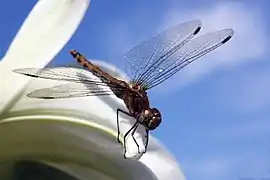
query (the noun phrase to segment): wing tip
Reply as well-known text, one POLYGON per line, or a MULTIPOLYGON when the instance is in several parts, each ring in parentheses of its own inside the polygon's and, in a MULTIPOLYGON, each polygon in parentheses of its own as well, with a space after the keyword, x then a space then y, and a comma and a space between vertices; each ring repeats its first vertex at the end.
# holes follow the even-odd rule
POLYGON ((186 22, 189 23, 196 24, 198 26, 202 26, 202 21, 199 19, 194 19, 186 22))
POLYGON ((234 34, 234 30, 231 28, 227 28, 229 29, 224 29, 222 30, 228 34, 227 37, 220 43, 224 44, 230 40, 233 36, 234 34))
MULTIPOLYGON (((42 99, 44 98, 44 90, 42 89, 37 89, 39 90, 35 90, 27 94, 27 97, 31 98, 35 98, 42 99)), ((46 95, 45 98, 47 97, 46 95)))
POLYGON ((200 19, 194 19, 189 21, 188 21, 185 23, 183 24, 188 24, 188 26, 195 27, 194 32, 193 30, 193 35, 195 35, 199 33, 202 27, 202 23, 200 19))
POLYGON ((224 44, 230 40, 233 36, 234 34, 234 30, 232 28, 228 28, 226 29, 222 29, 215 31, 206 33, 200 37, 202 37, 213 36, 219 39, 219 43, 224 44))
POLYGON ((195 35, 199 33, 202 27, 202 24, 201 20, 197 19, 193 19, 193 20, 186 21, 181 23, 175 26, 178 27, 187 27, 190 31, 191 29, 192 35, 195 35))
POLYGON ((227 29, 222 29, 227 32, 232 36, 234 33, 234 29, 232 28, 225 28, 227 29))
POLYGON ((31 92, 27 94, 27 97, 32 98, 40 98, 35 96, 34 97, 33 93, 34 92, 31 92))
POLYGON ((188 21, 185 23, 193 24, 193 25, 198 27, 202 27, 202 21, 199 19, 194 19, 189 21, 188 21))
POLYGON ((48 96, 38 96, 36 95, 36 91, 34 91, 29 93, 28 92, 27 97, 31 98, 40 99, 56 99, 54 97, 48 96))
POLYGON ((28 73, 27 74, 26 70, 30 70, 32 68, 22 68, 20 69, 13 69, 12 71, 16 73, 28 76, 37 78, 40 77, 34 74, 28 73))
POLYGON ((201 26, 197 27, 198 28, 194 31, 193 35, 195 35, 199 33, 201 29, 201 26))
POLYGON ((13 69, 12 71, 19 74, 22 74, 22 70, 24 69, 13 69))

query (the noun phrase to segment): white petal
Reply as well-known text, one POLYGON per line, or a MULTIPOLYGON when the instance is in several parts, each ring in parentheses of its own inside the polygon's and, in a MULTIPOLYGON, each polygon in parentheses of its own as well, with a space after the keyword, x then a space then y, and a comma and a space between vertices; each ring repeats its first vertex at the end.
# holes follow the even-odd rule
MULTIPOLYGON (((34 119, 37 121, 43 119, 52 122, 48 124, 52 127, 45 126, 41 126, 45 129, 31 130, 38 128, 35 125, 30 123, 31 131, 19 125, 21 131, 30 131, 33 135, 37 131, 49 136, 43 137, 44 141, 56 141, 60 148, 66 143, 71 144, 82 150, 69 149, 71 158, 74 154, 78 154, 78 158, 83 159, 84 163, 91 161, 92 155, 96 153, 111 159, 109 160, 113 162, 99 162, 102 163, 115 163, 122 167, 122 172, 129 172, 130 177, 137 179, 154 179, 152 173, 160 180, 173 180, 175 179, 184 180, 183 174, 176 160, 167 151, 154 137, 150 135, 150 140, 148 150, 146 154, 138 154, 134 141, 129 136, 127 145, 128 151, 126 155, 131 159, 139 159, 141 166, 131 165, 129 160, 123 159, 123 148, 116 140, 117 131, 116 126, 116 115, 115 111, 117 107, 125 108, 123 102, 114 97, 96 97, 74 98, 58 100, 46 100, 27 98, 26 94, 39 88, 50 87, 61 82, 57 81, 40 79, 33 79, 29 87, 25 90, 24 95, 13 107, 9 113, 13 118, 17 118, 15 112, 28 115, 20 118, 25 120, 30 119, 34 119), (68 124, 74 124, 69 126, 57 125, 61 119, 68 124), (81 150, 87 154, 80 153, 81 150), (45 114, 47 117, 41 117, 45 114)), ((125 133, 134 123, 134 119, 129 119, 122 115, 122 124, 120 128, 121 132, 125 133)), ((135 137, 141 148, 144 148, 144 134, 137 130, 135 137)), ((59 165, 59 162, 55 162, 54 165, 68 170, 77 165, 64 164, 59 165)), ((114 69, 94 61, 103 68, 121 78, 121 74, 113 73, 114 69)), ((47 145, 42 145, 42 137, 38 136, 36 141, 42 147, 47 145)), ((25 141, 32 141, 33 136, 29 139, 25 138, 25 141)), ((46 160, 47 163, 53 163, 50 161, 46 160)), ((64 154, 68 152, 63 149, 64 154)), ((77 163, 70 160, 70 163, 77 163)), ((10 133, 15 131, 11 129, 10 133)), ((7 125, 4 126, 8 130, 7 125)), ((5 137, 9 135, 3 134, 5 137)), ((0 146, 4 147, 0 142, 0 146)), ((5 132, 10 132, 6 130, 5 132)))
POLYGON ((24 22, 16 36, 13 40, 5 56, 0 62, 0 80, 1 84, 0 93, 1 96, 0 101, 0 114, 3 109, 8 107, 11 101, 15 100, 29 81, 30 80, 12 72, 13 69, 28 67, 45 67, 69 40, 79 25, 88 7, 90 0, 41 0, 43 1, 38 1, 24 22))

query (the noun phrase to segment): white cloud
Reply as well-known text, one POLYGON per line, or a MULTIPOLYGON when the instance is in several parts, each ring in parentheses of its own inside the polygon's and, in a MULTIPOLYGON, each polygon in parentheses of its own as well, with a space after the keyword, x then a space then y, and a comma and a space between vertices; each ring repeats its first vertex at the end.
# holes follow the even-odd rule
MULTIPOLYGON (((234 28, 235 33, 232 39, 226 44, 186 67, 183 73, 178 74, 174 79, 181 77, 181 81, 184 85, 197 78, 208 73, 219 70, 217 69, 238 65, 245 63, 251 60, 258 61, 263 60, 268 54, 267 49, 269 46, 269 39, 270 39, 266 30, 266 19, 261 15, 260 10, 253 7, 238 3, 233 3, 224 2, 220 3, 217 3, 204 9, 180 10, 176 10, 172 9, 167 15, 164 21, 160 28, 161 30, 170 25, 179 23, 179 20, 184 21, 195 19, 200 19, 202 22, 202 29, 200 34, 225 28, 234 28)), ((179 86, 174 84, 175 88, 179 86)))
POLYGON ((226 44, 184 68, 183 72, 179 73, 166 82, 161 91, 171 89, 177 89, 180 87, 200 78, 204 77, 212 72, 238 65, 252 61, 262 61, 268 54, 267 49, 270 44, 270 39, 265 27, 267 19, 263 17, 260 9, 246 4, 242 4, 239 2, 217 2, 216 3, 202 8, 184 9, 171 7, 160 22, 156 21, 147 23, 140 23, 142 27, 134 26, 140 22, 145 22, 144 19, 148 19, 152 14, 142 13, 144 14, 138 13, 128 21, 124 18, 120 20, 112 22, 108 27, 103 30, 103 41, 106 48, 106 53, 111 59, 115 59, 117 64, 121 64, 119 57, 125 52, 142 41, 172 25, 188 21, 188 20, 199 19, 202 21, 202 29, 199 35, 206 32, 218 30, 224 28, 233 28, 235 33, 232 39, 226 44))
POLYGON ((235 31, 235 35, 230 41, 229 45, 225 45, 219 50, 214 53, 216 58, 225 62, 223 63, 227 63, 246 60, 260 57, 266 53, 268 40, 267 41, 268 34, 266 30, 265 24, 266 19, 264 19, 260 13, 260 10, 243 4, 237 3, 224 3, 218 3, 213 6, 210 6, 206 9, 197 9, 182 11, 179 13, 173 11, 169 13, 167 19, 171 19, 171 21, 164 21, 170 24, 178 22, 180 18, 184 20, 200 19, 202 22, 202 29, 201 33, 206 32, 212 31, 224 28, 233 28, 235 31))

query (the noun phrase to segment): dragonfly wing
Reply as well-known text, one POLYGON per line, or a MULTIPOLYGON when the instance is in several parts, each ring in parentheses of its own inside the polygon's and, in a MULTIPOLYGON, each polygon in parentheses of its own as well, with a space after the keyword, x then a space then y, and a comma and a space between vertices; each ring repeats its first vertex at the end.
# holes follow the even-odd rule
POLYGON ((224 44, 230 40, 234 33, 233 29, 224 29, 205 34, 191 40, 183 45, 177 45, 169 50, 167 54, 160 54, 158 60, 153 64, 143 73, 137 78, 137 82, 143 82, 144 87, 147 89, 153 88, 167 79, 189 64, 197 59, 202 56, 210 52, 224 44))
POLYGON ((176 45, 181 46, 188 42, 191 39, 200 31, 201 27, 201 23, 198 19, 194 21, 191 21, 180 24, 170 28, 162 32, 156 36, 136 46, 123 55, 123 59, 124 69, 128 76, 133 79, 134 82, 139 82, 140 78, 145 76, 145 73, 148 72, 153 65, 157 66, 159 65, 160 57, 165 54, 169 52, 172 48, 176 46, 176 45))
POLYGON ((33 98, 52 99, 68 98, 73 97, 77 97, 94 96, 109 95, 113 95, 114 93, 109 89, 111 88, 102 88, 94 84, 73 83, 66 83, 68 84, 57 85, 50 88, 45 88, 36 90, 28 94, 27 96, 33 98))
POLYGON ((53 68, 27 68, 17 69, 13 70, 14 72, 28 76, 38 78, 42 78, 46 79, 57 80, 73 82, 80 82, 90 84, 95 84, 107 86, 116 86, 113 84, 108 84, 103 82, 98 78, 97 77, 92 75, 92 73, 83 69, 76 68, 72 67, 57 67, 53 68))

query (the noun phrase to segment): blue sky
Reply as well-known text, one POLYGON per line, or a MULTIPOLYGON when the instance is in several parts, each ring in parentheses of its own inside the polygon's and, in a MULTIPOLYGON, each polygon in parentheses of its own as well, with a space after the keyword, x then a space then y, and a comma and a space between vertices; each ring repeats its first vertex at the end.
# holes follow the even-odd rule
MULTIPOLYGON (((51 65, 59 65, 73 62, 68 53, 69 49, 75 48, 84 53, 87 57, 105 61, 116 65, 120 63, 118 59, 123 53, 136 44, 171 25, 193 19, 201 19, 203 24, 202 33, 223 28, 235 28, 235 34, 232 40, 223 47, 192 64, 164 84, 152 90, 150 95, 153 105, 161 110, 163 115, 163 122, 161 127, 152 134, 158 138, 164 143, 175 156, 180 163, 188 180, 221 180, 236 179, 248 177, 258 178, 263 177, 270 177, 270 145, 269 141, 270 133, 270 57, 268 50, 270 41, 269 28, 270 16, 268 12, 269 2, 265 0, 255 2, 250 0, 228 1, 198 1, 194 0, 182 2, 174 0, 160 1, 126 1, 122 0, 116 1, 93 0, 87 13, 81 25, 71 40, 53 61, 51 65)), ((36 1, 32 0, 21 2, 11 0, 2 2, 0 14, 0 21, 2 25, 0 31, 0 56, 4 54, 21 24, 36 1)))

